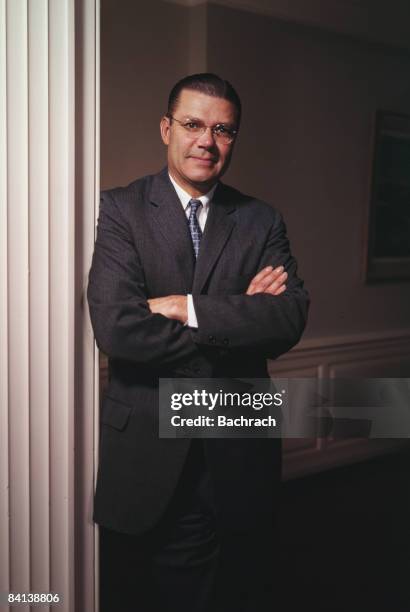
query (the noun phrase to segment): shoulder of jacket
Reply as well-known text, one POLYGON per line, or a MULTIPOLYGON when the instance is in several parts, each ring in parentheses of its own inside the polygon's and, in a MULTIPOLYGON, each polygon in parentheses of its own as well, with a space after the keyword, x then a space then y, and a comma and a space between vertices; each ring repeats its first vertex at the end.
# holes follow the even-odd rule
POLYGON ((237 210, 246 214, 250 212, 263 218, 267 221, 274 221, 278 219, 278 217, 282 217, 280 210, 271 204, 265 201, 250 195, 241 192, 233 187, 225 184, 221 184, 223 188, 225 197, 226 197, 236 205, 237 210))
POLYGON ((143 196, 150 188, 154 175, 146 175, 133 181, 126 186, 120 186, 104 190, 101 193, 101 198, 106 200, 106 198, 117 201, 136 200, 143 196))

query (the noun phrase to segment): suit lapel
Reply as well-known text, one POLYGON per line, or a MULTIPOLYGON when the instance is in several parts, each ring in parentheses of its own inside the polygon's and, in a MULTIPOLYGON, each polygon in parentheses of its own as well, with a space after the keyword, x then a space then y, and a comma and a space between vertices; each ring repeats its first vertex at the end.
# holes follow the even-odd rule
POLYGON ((223 184, 219 184, 215 191, 213 199, 210 205, 208 216, 200 246, 198 258, 196 263, 194 280, 192 289, 192 293, 197 294, 201 293, 210 275, 213 271, 219 257, 231 233, 235 223, 233 212, 236 209, 234 204, 227 195, 228 191, 223 184))
POLYGON ((195 257, 186 216, 168 175, 167 166, 158 174, 154 176, 149 197, 151 214, 155 226, 169 245, 179 268, 185 284, 186 293, 201 293, 210 275, 213 271, 220 255, 230 235, 235 224, 234 215, 235 205, 228 196, 229 191, 220 183, 216 189, 210 207, 204 233, 201 242, 198 258, 195 266, 195 257))
MULTIPOLYGON (((186 289, 186 293, 190 293, 194 276, 195 258, 192 242, 186 217, 181 203, 169 178, 167 168, 164 168, 160 173, 154 176, 150 193, 151 211, 156 228, 160 231, 164 239, 170 245, 170 251, 174 256, 183 277, 186 289)), ((162 256, 159 252, 157 256, 162 256)))

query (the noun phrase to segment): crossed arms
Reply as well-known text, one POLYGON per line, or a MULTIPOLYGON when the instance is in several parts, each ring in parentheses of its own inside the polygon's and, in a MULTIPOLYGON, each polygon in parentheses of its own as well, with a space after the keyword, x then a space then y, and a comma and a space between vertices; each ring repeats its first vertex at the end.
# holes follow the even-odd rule
MULTIPOLYGON (((268 266, 255 275, 251 281, 245 293, 247 295, 254 295, 258 293, 264 293, 272 295, 279 295, 287 289, 285 283, 287 275, 282 265, 273 270, 272 266, 268 266)), ((185 323, 188 317, 187 301, 187 297, 182 295, 172 295, 147 300, 151 312, 155 314, 160 314, 168 318, 173 319, 185 323)))
POLYGON ((192 330, 183 324, 186 320, 186 296, 175 306, 174 296, 148 299, 145 288, 144 269, 134 243, 130 224, 110 192, 105 192, 102 197, 95 249, 91 268, 87 295, 94 332, 99 348, 111 358, 125 360, 172 371, 174 375, 212 375, 212 366, 207 349, 218 350, 219 339, 227 340, 230 348, 251 348, 259 350, 266 356, 276 356, 288 350, 299 340, 306 321, 308 299, 301 282, 296 276, 296 264, 289 251, 283 222, 278 215, 272 225, 261 260, 261 271, 252 280, 244 294, 236 295, 194 295, 193 299, 198 322, 198 330, 192 330), (285 272, 277 270, 282 265, 285 272))

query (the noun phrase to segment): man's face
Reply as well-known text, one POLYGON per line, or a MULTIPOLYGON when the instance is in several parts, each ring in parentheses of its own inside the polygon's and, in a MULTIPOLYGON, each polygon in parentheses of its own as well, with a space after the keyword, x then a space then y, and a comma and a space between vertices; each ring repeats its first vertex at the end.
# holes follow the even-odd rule
POLYGON ((168 147, 168 164, 169 172, 179 185, 194 197, 206 193, 226 171, 229 165, 233 148, 233 142, 229 144, 218 141, 210 129, 206 129, 204 133, 197 135, 190 134, 178 121, 185 123, 195 120, 210 127, 220 124, 236 129, 236 113, 234 105, 227 100, 210 96, 199 92, 186 89, 182 91, 177 105, 173 113, 174 120, 164 116, 161 121, 161 134, 163 141, 168 147))

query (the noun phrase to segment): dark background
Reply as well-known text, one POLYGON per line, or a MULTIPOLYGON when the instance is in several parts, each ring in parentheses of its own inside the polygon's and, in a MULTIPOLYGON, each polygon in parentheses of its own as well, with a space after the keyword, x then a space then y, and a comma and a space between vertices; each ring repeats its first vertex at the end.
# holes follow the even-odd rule
MULTIPOLYGON (((370 336, 399 338, 409 334, 410 282, 363 283, 364 237, 369 196, 374 116, 379 108, 410 115, 410 2, 356 1, 248 2, 249 11, 218 5, 191 6, 157 0, 101 0, 101 187, 124 185, 142 175, 158 171, 166 162, 166 152, 160 140, 159 121, 165 110, 169 90, 178 79, 193 72, 213 71, 233 82, 243 100, 243 120, 231 167, 224 181, 271 204, 283 211, 294 254, 313 302, 302 346, 341 343, 370 336)), ((318 612, 409 611, 410 597, 407 581, 410 568, 410 452, 403 451, 285 482, 279 518, 278 567, 273 570, 278 587, 278 611, 287 612, 312 609, 318 612)), ((378 354, 372 355, 379 376, 395 376, 394 368, 383 374, 383 345, 378 344, 378 354)), ((403 375, 403 364, 398 357, 396 376, 403 375)), ((294 375, 310 376, 311 367, 294 375)), ((363 376, 372 376, 366 361, 363 376)))

